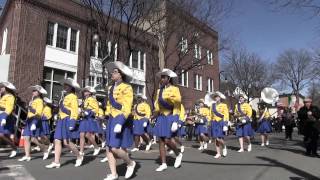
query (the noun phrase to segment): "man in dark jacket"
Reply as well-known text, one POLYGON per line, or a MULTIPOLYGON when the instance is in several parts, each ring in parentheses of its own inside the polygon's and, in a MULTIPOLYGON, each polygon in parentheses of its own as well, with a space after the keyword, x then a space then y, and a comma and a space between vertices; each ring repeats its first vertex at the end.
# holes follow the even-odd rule
POLYGON ((305 136, 304 140, 306 147, 306 155, 310 156, 310 155, 318 157, 320 156, 317 153, 317 143, 319 136, 319 130, 320 130, 318 125, 320 116, 320 111, 318 107, 312 105, 312 101, 310 98, 306 98, 304 101, 305 106, 301 108, 298 112, 298 118, 300 119, 301 123, 302 134, 305 136))

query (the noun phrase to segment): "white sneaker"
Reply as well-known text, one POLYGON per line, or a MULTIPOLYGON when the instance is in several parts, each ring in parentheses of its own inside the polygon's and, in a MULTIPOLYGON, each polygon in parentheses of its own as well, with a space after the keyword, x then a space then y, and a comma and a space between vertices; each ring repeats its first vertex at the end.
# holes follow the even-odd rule
POLYGON ((251 152, 252 150, 252 145, 250 143, 248 146, 248 152, 251 152))
POLYGON ((146 151, 149 151, 151 148, 152 144, 153 143, 149 142, 146 147, 146 151))
POLYGON ((50 153, 52 150, 54 146, 53 142, 52 144, 51 142, 48 147, 48 152, 50 153))
POLYGON ((101 149, 99 146, 96 150, 95 148, 94 151, 93 156, 97 156, 99 153, 101 149))
POLYGON ((245 149, 240 149, 236 152, 240 152, 240 153, 245 151, 243 150, 245 149))
POLYGON ((216 159, 217 159, 221 158, 221 154, 217 154, 213 157, 216 159))
POLYGON ((139 151, 139 149, 138 148, 134 148, 130 151, 133 152, 139 151))
POLYGON ((101 160, 99 161, 102 163, 104 163, 108 161, 108 158, 106 157, 101 160))
POLYGON ((58 164, 54 162, 51 163, 51 164, 44 166, 49 169, 56 168, 60 168, 60 164, 58 164))
POLYGON ((225 158, 227 155, 227 147, 225 145, 222 151, 222 154, 225 158))
POLYGON ((103 179, 106 180, 117 180, 118 179, 118 175, 114 176, 112 174, 108 174, 110 175, 107 175, 107 177, 103 179))
POLYGON ((20 162, 27 161, 27 162, 31 160, 31 157, 24 156, 21 158, 17 160, 20 162))
POLYGON ((165 163, 161 164, 156 170, 157 172, 161 172, 167 169, 167 164, 165 163))
POLYGON ((266 141, 266 146, 269 146, 269 141, 266 141))
POLYGON ((49 155, 49 152, 44 152, 43 159, 44 160, 48 159, 49 155))
POLYGON ((80 157, 80 158, 76 160, 75 167, 78 167, 82 165, 83 160, 83 156, 80 157))
POLYGON ((183 147, 182 145, 180 148, 181 153, 184 153, 185 149, 184 145, 183 147))
POLYGON ((173 155, 174 153, 173 149, 172 151, 171 149, 169 152, 170 155, 173 155))
POLYGON ((126 179, 128 179, 133 175, 136 164, 136 162, 134 161, 132 161, 132 165, 128 165, 127 168, 125 176, 126 179))
POLYGON ((203 149, 206 150, 208 146, 208 143, 204 143, 203 149))
POLYGON ((201 146, 197 149, 199 150, 203 150, 204 148, 205 147, 201 146))
POLYGON ((175 168, 179 168, 181 165, 183 155, 181 152, 176 158, 175 160, 174 167, 175 168))
POLYGON ((9 158, 12 158, 16 156, 17 154, 17 150, 13 150, 13 152, 12 150, 9 156, 9 158))
POLYGON ((266 145, 263 143, 261 143, 261 146, 264 147, 266 145))

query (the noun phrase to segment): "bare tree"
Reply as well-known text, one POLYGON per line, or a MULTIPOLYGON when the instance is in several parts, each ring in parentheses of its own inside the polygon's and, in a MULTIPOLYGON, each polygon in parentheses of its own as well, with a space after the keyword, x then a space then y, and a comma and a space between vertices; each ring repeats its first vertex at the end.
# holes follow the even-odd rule
POLYGON ((280 82, 290 88, 298 99, 299 95, 300 92, 307 87, 310 83, 315 77, 315 73, 316 73, 311 53, 308 51, 303 49, 299 50, 290 49, 285 51, 279 55, 277 63, 274 65, 275 73, 276 76, 279 81, 280 82))
POLYGON ((247 50, 242 48, 233 49, 227 53, 224 58, 225 63, 222 68, 227 72, 228 78, 228 86, 233 89, 236 87, 240 87, 246 94, 249 98, 259 96, 262 89, 272 84, 272 75, 270 66, 267 62, 262 60, 259 56, 253 53, 248 52, 247 50))
POLYGON ((320 2, 317 0, 264 0, 262 1, 266 2, 271 5, 277 9, 288 9, 294 11, 292 12, 304 10, 306 13, 310 13, 314 16, 320 16, 320 2))
POLYGON ((313 100, 313 104, 319 107, 320 107, 320 82, 318 81, 312 81, 312 82, 308 89, 308 96, 313 100))

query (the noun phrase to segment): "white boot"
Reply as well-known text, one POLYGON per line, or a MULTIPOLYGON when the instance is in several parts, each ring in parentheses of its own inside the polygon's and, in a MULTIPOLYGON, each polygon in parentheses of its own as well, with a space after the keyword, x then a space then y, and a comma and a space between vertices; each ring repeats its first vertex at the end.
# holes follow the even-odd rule
POLYGON ((127 166, 126 175, 125 173, 125 178, 128 179, 133 175, 135 167, 136 167, 136 162, 134 161, 132 161, 132 165, 128 166, 130 165, 127 166))
POLYGON ((183 154, 181 153, 176 157, 174 165, 175 168, 179 168, 181 165, 183 154))
POLYGON ((94 149, 94 151, 93 156, 97 156, 99 153, 101 149, 99 146, 98 148, 94 149))
POLYGON ((12 150, 9 156, 9 158, 12 158, 16 156, 17 154, 17 150, 13 150, 13 152, 12 150))
POLYGON ((248 146, 248 152, 251 152, 252 150, 252 145, 250 143, 248 146))
POLYGON ((81 157, 77 159, 75 165, 75 167, 78 167, 82 165, 83 160, 83 156, 79 156, 81 157))
POLYGON ((225 145, 222 151, 222 154, 225 158, 227 155, 227 147, 225 145))
POLYGON ((206 141, 203 146, 203 149, 206 150, 208 146, 208 143, 206 141))

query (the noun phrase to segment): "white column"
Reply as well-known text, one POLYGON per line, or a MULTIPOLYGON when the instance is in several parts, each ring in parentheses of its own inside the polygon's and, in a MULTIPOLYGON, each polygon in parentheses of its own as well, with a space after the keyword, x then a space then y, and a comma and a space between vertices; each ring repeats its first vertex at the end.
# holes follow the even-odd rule
POLYGON ((117 50, 118 46, 116 42, 114 49, 115 47, 114 54, 114 61, 117 61, 117 50))
POLYGON ((94 57, 98 58, 98 54, 99 44, 97 41, 95 44, 95 50, 94 57))
POLYGON ((56 23, 54 24, 54 28, 53 41, 53 47, 56 47, 57 38, 58 24, 56 23))
POLYGON ((3 33, 2 42, 2 44, 1 55, 6 54, 6 49, 7 41, 8 29, 6 28, 3 33))
POLYGON ((78 53, 79 47, 79 41, 80 37, 79 39, 80 35, 80 31, 78 29, 76 37, 76 53, 78 53))
POLYGON ((138 51, 138 69, 141 70, 140 61, 141 61, 140 57, 141 59, 141 53, 142 52, 138 51))
POLYGON ((129 67, 132 68, 132 58, 133 54, 131 52, 129 59, 129 67))
POLYGON ((70 46, 71 32, 71 28, 68 28, 67 35, 67 44, 66 48, 67 46, 67 51, 70 51, 70 46))

